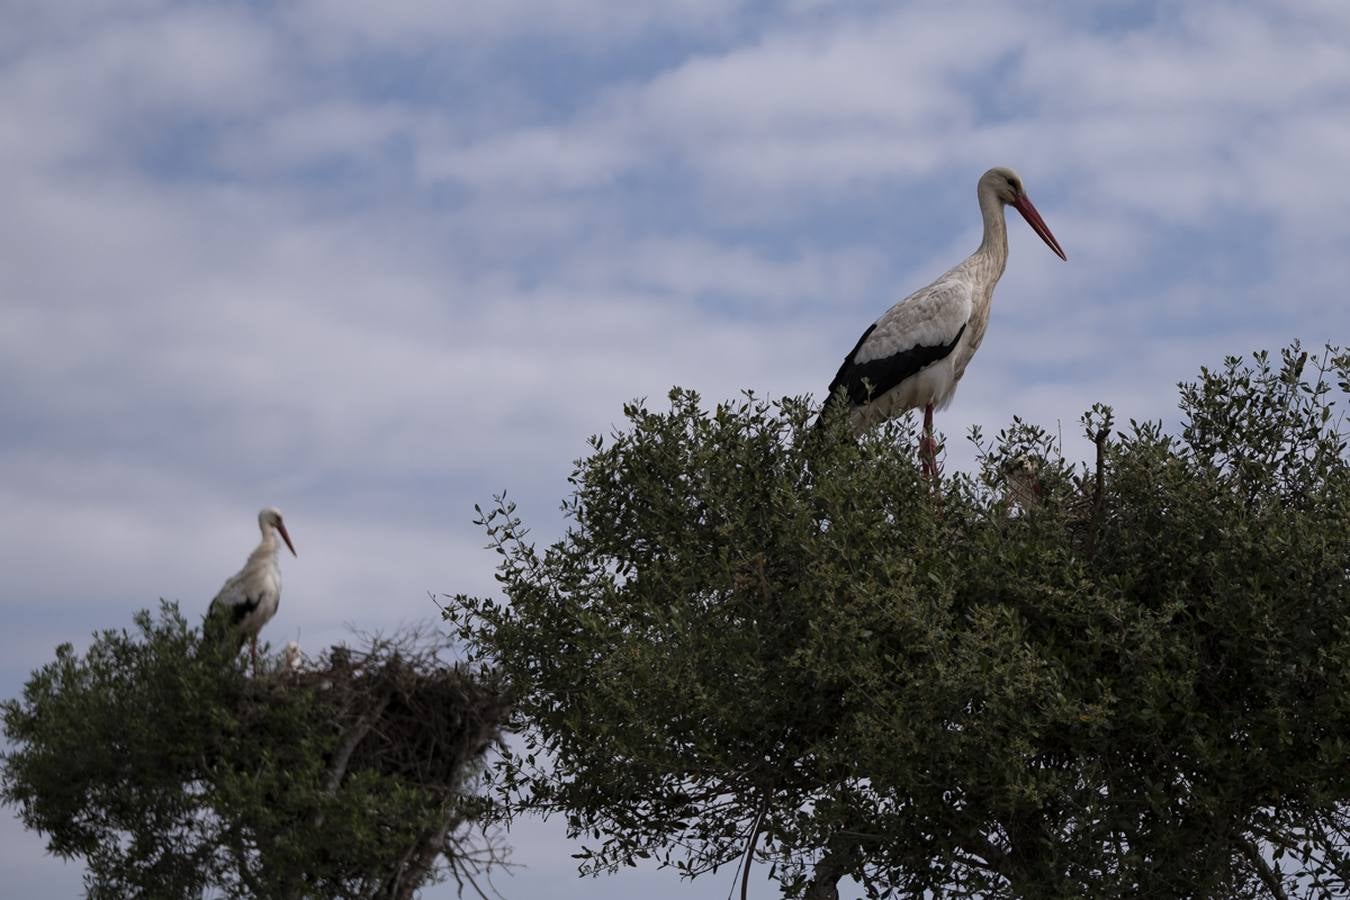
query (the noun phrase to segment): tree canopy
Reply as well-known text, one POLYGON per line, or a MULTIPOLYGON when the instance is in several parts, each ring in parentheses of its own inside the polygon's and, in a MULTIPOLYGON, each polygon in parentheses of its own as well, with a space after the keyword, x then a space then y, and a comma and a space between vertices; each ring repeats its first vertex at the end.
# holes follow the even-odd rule
POLYGON ((929 481, 919 473, 911 424, 899 420, 854 441, 839 416, 814 430, 808 401, 745 398, 706 411, 695 394, 674 390, 668 408, 625 407, 626 426, 593 442, 571 476, 565 535, 540 549, 504 496, 480 516, 499 558, 503 598, 455 596, 446 613, 472 655, 506 679, 525 732, 495 772, 504 815, 561 814, 582 844, 580 870, 597 874, 650 856, 692 878, 734 866, 749 852, 791 896, 830 897, 843 877, 856 878, 868 896, 1346 896, 1350 884, 1350 469, 1346 421, 1335 405, 1350 388, 1350 355, 1332 348, 1312 358, 1296 345, 1273 357, 1234 358, 1181 387, 1179 433, 1148 421, 1117 428, 1105 406, 1082 417, 1096 456, 1082 464, 1063 459, 1053 436, 1020 420, 988 442, 975 432, 979 468, 929 481))
POLYGON ((18 807, 25 826, 47 835, 51 853, 84 860, 89 897, 410 898, 446 870, 463 882, 500 858, 487 835, 472 833, 483 807, 468 790, 483 754, 498 737, 507 709, 495 684, 440 661, 445 636, 415 631, 368 639, 360 649, 335 647, 319 659, 297 667, 272 659, 264 674, 250 679, 234 662, 231 642, 206 641, 167 603, 156 619, 145 611, 135 617, 135 630, 101 632, 82 657, 68 644, 28 681, 22 697, 2 704, 5 735, 12 744, 0 770, 0 798, 18 807))

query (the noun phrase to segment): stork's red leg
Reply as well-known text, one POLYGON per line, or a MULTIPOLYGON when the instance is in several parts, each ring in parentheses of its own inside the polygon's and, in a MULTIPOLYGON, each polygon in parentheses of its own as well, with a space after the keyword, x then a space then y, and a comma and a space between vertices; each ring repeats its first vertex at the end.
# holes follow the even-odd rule
POLYGON ((933 435, 933 404, 927 404, 924 410, 924 417, 923 434, 920 441, 920 452, 923 472, 927 477, 934 478, 938 477, 938 471, 936 457, 937 445, 933 435))

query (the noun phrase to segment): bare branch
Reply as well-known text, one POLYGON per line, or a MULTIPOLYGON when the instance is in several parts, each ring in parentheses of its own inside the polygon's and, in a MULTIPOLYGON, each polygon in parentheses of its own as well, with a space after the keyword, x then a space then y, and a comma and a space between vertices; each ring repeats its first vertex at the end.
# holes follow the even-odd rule
POLYGON ((1237 844, 1265 886, 1276 900, 1289 900, 1289 896, 1283 887, 1279 878, 1262 856, 1258 847, 1249 839, 1244 837, 1238 839, 1237 844))
POLYGON ((760 805, 753 823, 743 862, 743 867, 741 889, 741 900, 747 900, 749 875, 753 860, 754 849, 758 839, 769 803, 770 797, 770 792, 766 791, 760 805))
POLYGON ((1105 448, 1109 433, 1109 423, 1100 428, 1094 436, 1096 451, 1094 490, 1092 504, 1091 521, 1086 544, 1086 554, 1090 559, 1095 553, 1104 510, 1105 495, 1105 448))

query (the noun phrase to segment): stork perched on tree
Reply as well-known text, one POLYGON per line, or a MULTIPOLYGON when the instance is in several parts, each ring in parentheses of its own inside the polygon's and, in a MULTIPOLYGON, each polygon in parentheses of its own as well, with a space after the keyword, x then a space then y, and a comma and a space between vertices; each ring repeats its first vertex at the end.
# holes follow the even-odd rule
POLYGON ((1012 205, 1060 259, 1068 259, 1027 195, 1020 177, 1010 168, 998 167, 985 172, 978 181, 977 194, 984 227, 982 243, 973 254, 932 283, 895 304, 863 333, 829 386, 827 403, 839 393, 849 406, 851 424, 856 434, 907 409, 924 409, 924 431, 920 447, 925 473, 937 476, 936 445, 933 436, 933 411, 950 403, 958 383, 985 333, 993 290, 1005 268, 1008 251, 1004 205, 1012 205))
POLYGON ((242 569, 227 580, 211 603, 207 616, 208 632, 239 641, 235 649, 247 638, 251 640, 251 657, 255 674, 257 659, 257 636, 262 628, 277 613, 281 584, 277 537, 278 533, 293 556, 297 556, 280 511, 272 506, 259 512, 258 521, 262 536, 260 543, 251 553, 242 569))

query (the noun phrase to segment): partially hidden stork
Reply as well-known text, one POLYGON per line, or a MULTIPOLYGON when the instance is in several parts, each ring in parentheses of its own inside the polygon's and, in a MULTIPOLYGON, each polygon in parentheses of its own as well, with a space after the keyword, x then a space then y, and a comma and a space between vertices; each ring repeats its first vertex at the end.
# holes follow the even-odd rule
POLYGON ((277 613, 281 586, 277 534, 283 540, 293 556, 297 556, 280 511, 273 506, 261 510, 258 517, 262 538, 239 572, 229 578, 212 601, 207 615, 208 629, 218 633, 228 633, 229 639, 238 641, 236 648, 247 638, 251 640, 251 657, 255 675, 257 663, 257 634, 277 613))
POLYGON ((856 434, 908 409, 924 409, 924 429, 920 447, 925 474, 937 476, 936 443, 933 438, 933 412, 950 403, 957 385, 984 336, 994 288, 1005 268, 1008 252, 1004 205, 1012 205, 1051 249, 1066 262, 1067 257, 1027 195, 1020 177, 1011 168, 997 167, 986 171, 978 181, 977 194, 983 220, 983 241, 973 254, 929 285, 896 303, 867 329, 844 360, 829 387, 827 403, 837 395, 849 405, 851 426, 856 434))

